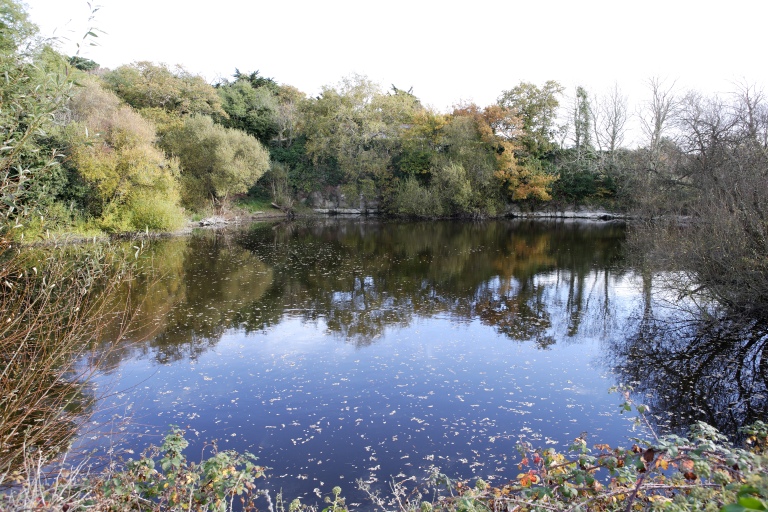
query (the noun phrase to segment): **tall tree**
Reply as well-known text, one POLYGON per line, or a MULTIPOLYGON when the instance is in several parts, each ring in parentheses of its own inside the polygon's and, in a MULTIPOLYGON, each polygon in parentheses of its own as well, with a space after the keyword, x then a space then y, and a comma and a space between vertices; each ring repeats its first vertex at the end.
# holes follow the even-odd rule
MULTIPOLYGON (((456 139, 449 142, 449 155, 456 154, 455 158, 467 168, 474 193, 484 196, 495 197, 491 189, 498 190, 499 182, 504 193, 512 200, 522 200, 531 199, 546 200, 550 199, 548 189, 555 177, 546 174, 541 167, 529 162, 520 163, 515 157, 521 122, 512 110, 499 105, 494 105, 481 109, 475 105, 471 104, 455 109, 449 128, 460 123, 465 126, 464 140, 456 139), (469 130, 468 120, 472 121, 473 132, 469 130), (497 180, 491 180, 491 176, 497 180)), ((475 197, 475 208, 483 211, 488 211, 490 204, 475 197)))
POLYGON ((426 185, 430 180, 432 169, 437 164, 436 160, 444 148, 443 143, 444 128, 449 121, 450 116, 425 108, 416 110, 407 128, 403 131, 401 139, 401 151, 393 157, 393 164, 398 178, 413 177, 426 185))
POLYGON ((293 86, 287 85, 281 85, 278 94, 278 108, 275 114, 274 118, 277 130, 275 141, 278 146, 285 147, 290 146, 298 134, 300 120, 299 109, 300 104, 305 98, 305 94, 293 86))
POLYGON ((735 99, 735 103, 738 113, 738 118, 743 131, 752 139, 764 147, 768 147, 768 105, 766 105, 766 97, 764 91, 756 86, 745 82, 736 83, 735 99))
MULTIPOLYGON (((280 87, 276 81, 272 78, 265 77, 261 75, 259 70, 249 73, 242 73, 237 67, 233 76, 235 82, 248 82, 254 89, 265 88, 269 90, 274 94, 279 94, 280 87)), ((228 82, 224 82, 225 85, 228 82)))
POLYGON ((582 160, 587 152, 592 151, 591 132, 591 128, 593 124, 592 115, 592 111, 587 91, 581 86, 577 86, 572 113, 574 148, 577 156, 577 160, 582 160))
POLYGON ((629 119, 628 100, 619 88, 617 83, 604 95, 596 99, 592 104, 592 116, 594 120, 594 139, 599 151, 608 153, 610 164, 614 165, 616 151, 623 144, 626 132, 627 123, 629 119))
POLYGON ((324 87, 320 96, 302 103, 304 129, 307 139, 306 150, 316 167, 326 175, 322 179, 331 184, 337 184, 342 181, 351 182, 367 178, 378 179, 386 173, 392 157, 392 146, 400 138, 397 134, 406 130, 406 124, 416 106, 410 97, 384 94, 378 86, 363 76, 355 75, 345 78, 337 87, 324 87))
POLYGON ((648 156, 646 162, 648 169, 652 171, 660 171, 663 141, 669 130, 679 102, 674 90, 675 82, 669 83, 657 77, 652 77, 647 83, 651 97, 641 108, 639 117, 646 144, 648 156))
POLYGON ((222 101, 223 110, 228 114, 228 118, 221 121, 224 126, 242 130, 257 138, 263 144, 268 146, 281 130, 279 125, 281 100, 281 87, 271 78, 262 77, 258 71, 250 73, 243 73, 237 68, 231 81, 223 81, 216 85, 216 89, 222 101))
POLYGON ((278 134, 277 115, 279 104, 277 95, 266 87, 254 88, 248 80, 237 80, 235 82, 217 87, 217 91, 222 101, 222 107, 229 117, 221 123, 230 128, 239 129, 255 137, 263 144, 268 145, 273 137, 278 134))
POLYGON ((498 100, 499 105, 508 109, 522 121, 522 131, 518 138, 520 155, 525 159, 529 158, 540 159, 544 158, 556 148, 555 139, 560 129, 557 125, 557 111, 560 104, 559 99, 564 89, 557 81, 548 81, 541 87, 529 82, 522 82, 510 90, 503 91, 498 100))

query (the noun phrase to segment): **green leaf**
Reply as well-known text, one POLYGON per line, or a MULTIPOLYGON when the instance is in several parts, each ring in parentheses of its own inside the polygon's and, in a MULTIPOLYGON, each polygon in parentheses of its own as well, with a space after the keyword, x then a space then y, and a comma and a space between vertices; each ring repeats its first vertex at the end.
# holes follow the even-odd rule
POLYGON ((720 509, 720 512, 743 512, 747 511, 747 509, 741 505, 735 504, 730 504, 725 506, 720 509))
POLYGON ((759 495, 760 491, 755 487, 751 485, 741 485, 737 494, 740 497, 752 495, 759 495))
POLYGON ((738 500, 738 504, 744 507, 748 510, 754 510, 763 511, 768 510, 765 505, 763 501, 757 498, 750 496, 741 496, 738 500))

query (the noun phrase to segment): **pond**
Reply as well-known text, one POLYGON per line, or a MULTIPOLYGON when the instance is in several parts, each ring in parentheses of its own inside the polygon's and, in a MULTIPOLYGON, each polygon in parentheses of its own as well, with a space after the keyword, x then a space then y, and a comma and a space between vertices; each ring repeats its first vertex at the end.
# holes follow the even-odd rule
MULTIPOLYGON (((621 223, 514 221, 409 223, 368 220, 320 219, 281 224, 260 224, 152 242, 143 249, 143 271, 118 300, 135 307, 131 331, 115 343, 116 329, 91 356, 102 365, 92 383, 98 400, 90 428, 83 431, 77 445, 129 456, 160 440, 171 424, 186 429, 191 459, 198 457, 205 443, 217 439, 219 448, 253 452, 269 470, 265 486, 311 503, 338 485, 356 502, 355 481, 360 478, 384 489, 392 478, 424 477, 432 466, 455 478, 480 477, 500 483, 518 475, 517 442, 564 448, 582 434, 590 443, 626 444, 635 433, 632 416, 618 414, 622 397, 607 391, 621 379, 643 379, 629 371, 639 364, 623 351, 649 308, 649 282, 625 263, 625 228, 621 223)), ((642 390, 652 399, 652 385, 642 390)))

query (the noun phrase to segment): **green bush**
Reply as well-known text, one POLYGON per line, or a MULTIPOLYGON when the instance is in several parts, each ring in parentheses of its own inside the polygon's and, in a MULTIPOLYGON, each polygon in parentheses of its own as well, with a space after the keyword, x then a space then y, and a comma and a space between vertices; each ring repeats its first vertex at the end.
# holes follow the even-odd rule
POLYGON ((84 193, 78 189, 72 191, 104 230, 111 232, 152 229, 165 231, 175 229, 182 224, 183 212, 179 206, 178 161, 168 158, 154 144, 156 136, 154 125, 129 107, 121 104, 119 98, 93 81, 87 81, 69 104, 73 121, 63 130, 61 136, 68 144, 68 157, 67 164, 79 180, 69 180, 75 185, 80 182, 87 187, 84 193))
POLYGON ((151 508, 159 510, 204 510, 219 511, 232 510, 235 499, 247 510, 258 495, 255 491, 255 479, 264 476, 264 468, 254 464, 255 457, 249 453, 239 454, 233 451, 219 451, 212 445, 213 455, 197 464, 187 461, 183 451, 188 445, 181 430, 173 429, 166 437, 161 447, 152 447, 137 461, 130 460, 123 469, 117 470, 102 479, 94 479, 92 485, 95 501, 100 509, 122 510, 151 508))
POLYGON ((211 117, 196 115, 184 119, 183 125, 177 128, 168 130, 160 143, 168 153, 178 157, 182 168, 182 195, 185 206, 194 209, 204 208, 211 200, 218 206, 227 202, 230 195, 246 193, 269 168, 269 153, 256 138, 236 129, 229 129, 214 123, 211 117))
POLYGON ((130 219, 130 224, 133 230, 165 231, 172 231, 182 226, 185 220, 178 206, 164 197, 157 194, 149 193, 138 193, 132 197, 127 206, 130 219))
POLYGON ((440 167, 432 179, 433 187, 437 188, 438 193, 441 197, 441 202, 450 213, 459 214, 472 212, 472 207, 473 191, 471 183, 464 168, 461 164, 451 162, 440 167))
POLYGON ((391 212, 397 215, 408 216, 432 218, 444 215, 444 210, 440 195, 436 191, 424 186, 420 185, 415 178, 408 178, 400 183, 394 194, 391 206, 391 212))
MULTIPOLYGON (((214 443, 208 447, 212 453, 208 458, 196 463, 188 461, 184 453, 188 445, 181 430, 173 428, 166 436, 161 447, 150 446, 138 460, 129 460, 121 464, 113 463, 98 474, 86 475, 78 472, 78 468, 60 471, 57 479, 44 481, 41 473, 28 479, 16 478, 16 486, 0 495, 0 509, 7 512, 32 510, 111 511, 146 510, 179 511, 204 511, 221 512, 234 510, 236 505, 241 510, 255 510, 255 501, 263 492, 256 489, 255 480, 264 476, 264 468, 255 464, 256 457, 249 453, 240 454, 233 451, 219 451, 214 443)), ((10 483, 0 480, 0 484, 10 483)))

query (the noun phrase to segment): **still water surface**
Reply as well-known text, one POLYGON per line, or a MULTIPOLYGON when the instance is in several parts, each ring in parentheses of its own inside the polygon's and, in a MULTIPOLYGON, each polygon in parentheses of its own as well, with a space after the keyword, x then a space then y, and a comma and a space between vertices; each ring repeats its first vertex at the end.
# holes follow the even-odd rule
MULTIPOLYGON (((394 477, 424 476, 431 465, 454 477, 515 478, 518 460, 515 445, 521 440, 563 448, 584 432, 590 442, 625 444, 632 433, 632 419, 618 414, 621 397, 607 392, 617 381, 606 355, 644 306, 640 279, 624 262, 624 226, 613 223, 552 223, 511 221, 403 223, 363 220, 318 220, 281 225, 259 224, 236 230, 198 232, 188 237, 153 242, 144 250, 145 271, 121 299, 138 306, 133 332, 120 343, 103 345, 106 361, 94 382, 99 394, 110 393, 100 401, 93 422, 120 433, 110 441, 114 449, 139 451, 149 443, 158 443, 171 424, 185 428, 192 445, 187 452, 194 460, 206 441, 217 440, 220 448, 252 451, 270 469, 267 487, 312 500, 339 484, 351 496, 356 478, 384 486, 394 477)), ((79 442, 105 447, 104 439, 88 432, 79 442)))

